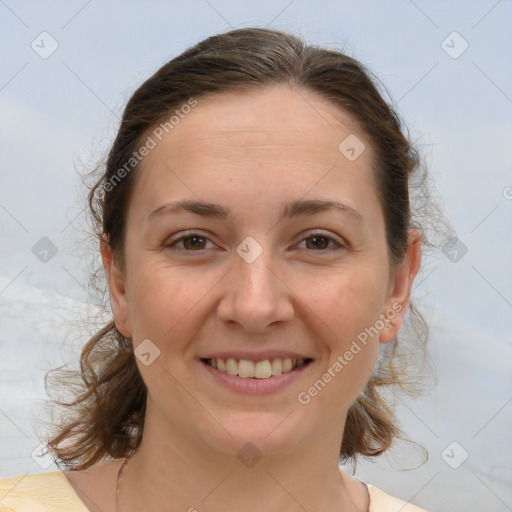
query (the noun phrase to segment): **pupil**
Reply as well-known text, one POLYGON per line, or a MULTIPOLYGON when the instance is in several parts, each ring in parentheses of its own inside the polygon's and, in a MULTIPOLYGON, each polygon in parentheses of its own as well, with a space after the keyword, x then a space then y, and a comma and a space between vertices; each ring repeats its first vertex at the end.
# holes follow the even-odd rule
POLYGON ((197 247, 202 244, 201 243, 202 237, 194 236, 188 238, 190 246, 197 247))
POLYGON ((319 247, 323 245, 325 245, 321 243, 326 241, 326 237, 322 236, 314 236, 310 239, 313 241, 313 244, 315 247, 319 247), (315 240, 318 242, 314 242, 315 240))

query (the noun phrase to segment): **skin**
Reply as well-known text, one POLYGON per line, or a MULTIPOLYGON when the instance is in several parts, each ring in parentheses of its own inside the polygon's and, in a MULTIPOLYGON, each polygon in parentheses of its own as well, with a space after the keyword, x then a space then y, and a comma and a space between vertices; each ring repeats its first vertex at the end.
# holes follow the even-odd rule
MULTIPOLYGON (((149 392, 143 444, 126 467, 122 481, 120 511, 142 510, 257 511, 264 510, 367 511, 370 500, 365 486, 337 467, 347 411, 368 381, 381 344, 393 340, 400 328, 421 258, 420 234, 411 228, 407 258, 390 274, 383 215, 373 179, 371 143, 352 118, 311 92, 280 86, 261 90, 232 92, 204 99, 146 156, 139 168, 127 218, 124 269, 113 259, 109 245, 103 242, 102 255, 109 282, 111 302, 117 328, 137 346, 147 338, 160 349, 160 356, 147 366, 136 360, 149 392), (245 350, 260 352, 270 349, 291 349, 307 355, 314 360, 286 389, 264 396, 241 394, 219 385, 204 369, 199 359, 212 351, 245 350), (375 325, 380 315, 392 310, 395 303, 394 316, 306 406, 296 399, 325 373, 365 328, 375 325), (228 220, 203 217, 187 212, 148 218, 148 214, 165 203, 186 199, 207 201, 231 208, 228 220), (280 219, 283 204, 298 199, 337 200, 359 211, 362 221, 335 210, 280 219), (355 161, 349 161, 337 148, 349 134, 356 134, 367 148, 355 161), (246 263, 235 250, 248 235, 254 238, 264 251, 253 263, 246 263), (236 454, 249 441, 264 455, 254 466, 246 468, 236 454), (198 249, 188 240, 171 244, 188 230, 199 232, 198 249)), ((116 461, 66 475, 91 510, 115 511, 115 477, 120 464, 116 461)))

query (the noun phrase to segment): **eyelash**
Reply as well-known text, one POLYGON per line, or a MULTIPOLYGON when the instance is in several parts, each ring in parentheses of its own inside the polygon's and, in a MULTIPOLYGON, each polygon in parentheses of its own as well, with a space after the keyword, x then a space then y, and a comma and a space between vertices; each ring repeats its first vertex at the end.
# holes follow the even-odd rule
MULTIPOLYGON (((191 231, 175 240, 169 243, 164 246, 166 249, 177 250, 178 252, 195 253, 200 253, 197 255, 202 255, 206 249, 194 250, 190 250, 181 248, 177 249, 175 248, 176 244, 177 244, 187 239, 196 237, 201 238, 207 240, 211 242, 208 237, 205 236, 200 233, 191 231)), ((341 250, 346 249, 346 246, 339 242, 333 237, 321 232, 310 232, 305 237, 301 239, 300 243, 301 243, 310 238, 317 237, 323 237, 337 244, 338 246, 337 248, 314 250, 310 251, 321 253, 328 253, 337 252, 341 250)))

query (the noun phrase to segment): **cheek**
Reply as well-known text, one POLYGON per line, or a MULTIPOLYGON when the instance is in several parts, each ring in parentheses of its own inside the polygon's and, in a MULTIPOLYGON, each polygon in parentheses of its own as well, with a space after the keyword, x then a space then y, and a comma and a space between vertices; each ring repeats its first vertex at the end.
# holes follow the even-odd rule
POLYGON ((347 340, 355 337, 366 328, 374 324, 380 313, 386 297, 386 276, 379 267, 368 264, 344 268, 321 275, 296 277, 296 287, 302 291, 299 295, 301 299, 322 321, 329 336, 329 345, 333 348, 338 348, 342 349, 347 340))
POLYGON ((355 400, 370 378, 378 355, 379 348, 377 323, 385 300, 386 275, 377 267, 366 266, 360 269, 332 274, 328 278, 315 281, 316 287, 312 287, 313 281, 304 289, 311 289, 311 293, 304 293, 303 300, 321 321, 323 337, 322 343, 326 351, 326 356, 309 390, 304 390, 310 396, 318 396, 317 406, 321 406, 324 401, 337 404, 336 411, 345 410, 355 400), (318 286, 322 281, 323 287, 318 286))
POLYGON ((205 294, 213 285, 215 281, 209 282, 208 273, 196 271, 192 271, 183 266, 170 265, 160 258, 148 258, 146 261, 133 266, 134 271, 130 289, 130 313, 133 337, 138 342, 146 337, 162 343, 182 323, 185 318, 195 311, 195 309, 202 299, 206 299, 205 294))
MULTIPOLYGON (((347 340, 355 337, 366 328, 374 324, 385 299, 385 277, 381 269, 367 262, 358 266, 354 265, 331 270, 322 269, 301 271, 296 269, 288 272, 284 267, 279 271, 280 277, 293 292, 285 300, 294 301, 298 320, 310 323, 315 319, 322 321, 318 327, 332 348, 342 350, 347 340), (294 299, 295 293, 299 300, 294 299)), ((128 272, 131 277, 129 290, 130 318, 135 340, 141 340, 152 335, 160 339, 180 322, 189 317, 184 323, 190 323, 192 313, 195 318, 209 302, 209 289, 215 295, 215 288, 225 273, 225 269, 212 269, 208 271, 199 266, 169 264, 159 255, 138 260, 133 257, 128 272)))

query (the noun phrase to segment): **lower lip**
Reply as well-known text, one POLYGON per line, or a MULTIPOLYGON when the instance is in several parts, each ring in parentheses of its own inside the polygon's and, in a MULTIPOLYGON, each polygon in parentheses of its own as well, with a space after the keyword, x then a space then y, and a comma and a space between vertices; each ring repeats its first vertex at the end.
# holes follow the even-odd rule
POLYGON ((200 360, 201 365, 216 381, 232 390, 236 392, 248 394, 269 394, 277 392, 283 389, 292 383, 302 375, 304 371, 308 369, 312 362, 303 365, 287 373, 263 379, 253 378, 245 378, 219 371, 206 363, 200 360))

